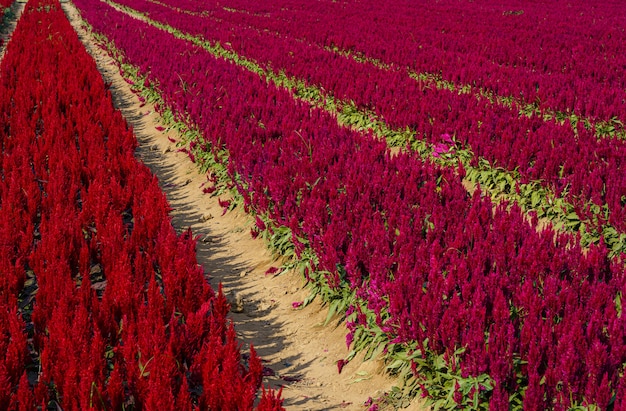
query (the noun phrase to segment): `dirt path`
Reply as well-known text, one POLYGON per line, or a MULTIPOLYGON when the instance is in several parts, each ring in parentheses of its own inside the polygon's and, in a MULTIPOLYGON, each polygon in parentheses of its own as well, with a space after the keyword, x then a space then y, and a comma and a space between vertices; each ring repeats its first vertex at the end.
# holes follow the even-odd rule
POLYGON ((168 137, 178 140, 178 136, 157 131, 160 119, 149 104, 142 106, 120 74, 112 59, 94 44, 92 39, 81 26, 77 12, 72 3, 64 3, 63 7, 88 50, 93 56, 106 81, 111 83, 115 102, 134 129, 139 145, 136 156, 147 165, 158 178, 172 207, 173 225, 180 231, 191 227, 193 233, 201 238, 197 247, 198 261, 211 276, 210 283, 215 289, 221 282, 233 305, 231 316, 245 349, 252 343, 266 363, 266 377, 264 383, 274 387, 282 386, 286 409, 292 410, 365 410, 368 399, 380 396, 394 384, 393 380, 384 375, 382 362, 353 360, 338 374, 336 362, 347 355, 344 326, 322 325, 328 311, 317 302, 297 311, 291 307, 293 302, 302 301, 308 294, 300 277, 294 273, 286 273, 275 277, 265 275, 266 270, 276 264, 262 241, 253 239, 250 235, 251 222, 248 216, 236 210, 223 215, 217 198, 204 194, 200 188, 207 178, 198 173, 196 167, 185 154, 180 153, 168 137))

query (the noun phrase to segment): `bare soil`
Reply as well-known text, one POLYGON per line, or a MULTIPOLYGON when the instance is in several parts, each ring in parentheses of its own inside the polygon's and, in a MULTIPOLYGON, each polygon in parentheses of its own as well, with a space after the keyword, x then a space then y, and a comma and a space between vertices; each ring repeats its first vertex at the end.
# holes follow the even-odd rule
MULTIPOLYGON (((172 223, 179 232, 190 228, 199 239, 197 246, 198 261, 208 274, 212 286, 216 289, 221 282, 232 305, 231 317, 246 352, 251 343, 266 363, 264 385, 283 388, 285 407, 290 410, 365 410, 368 399, 379 397, 397 382, 384 373, 384 366, 380 360, 364 361, 360 358, 353 359, 339 374, 336 363, 349 353, 345 343, 346 328, 339 318, 324 326, 328 310, 317 301, 302 309, 294 309, 291 303, 303 301, 308 295, 302 278, 297 273, 289 272, 278 275, 264 275, 268 268, 278 265, 262 240, 250 237, 251 218, 238 209, 224 214, 217 198, 203 193, 201 187, 206 178, 189 159, 170 139, 178 141, 181 137, 172 132, 159 132, 156 127, 161 125, 159 116, 150 104, 143 105, 124 80, 114 62, 104 51, 97 47, 88 32, 82 27, 79 15, 73 4, 63 3, 65 11, 87 49, 93 56, 106 82, 110 82, 115 103, 132 126, 139 143, 136 155, 158 178, 172 208, 172 223)), ((412 405, 411 410, 423 409, 417 405, 412 405)))

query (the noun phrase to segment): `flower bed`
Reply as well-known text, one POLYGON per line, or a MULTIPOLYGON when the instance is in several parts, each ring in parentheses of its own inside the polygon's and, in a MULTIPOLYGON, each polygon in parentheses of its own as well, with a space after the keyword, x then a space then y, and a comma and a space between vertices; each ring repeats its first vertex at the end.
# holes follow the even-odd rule
MULTIPOLYGON (((37 408, 71 410, 110 409, 199 409, 229 410, 252 409, 258 398, 262 375, 262 363, 252 347, 245 362, 232 326, 227 319, 228 305, 223 294, 212 290, 195 258, 195 241, 189 231, 178 236, 169 222, 169 206, 153 175, 133 157, 137 141, 119 112, 114 109, 110 92, 56 0, 30 0, 0 66, 0 252, 0 350, 5 354, 0 362, 0 408, 28 410, 37 408)), ((281 402, 271 390, 257 403, 260 410, 281 409, 281 402)))

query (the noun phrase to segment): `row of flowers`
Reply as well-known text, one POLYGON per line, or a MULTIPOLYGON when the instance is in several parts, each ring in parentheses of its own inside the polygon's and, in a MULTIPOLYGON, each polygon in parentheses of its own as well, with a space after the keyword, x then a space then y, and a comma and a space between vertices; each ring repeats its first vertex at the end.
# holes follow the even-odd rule
POLYGON ((573 205, 580 220, 593 221, 600 219, 598 226, 608 223, 620 233, 626 233, 626 178, 623 172, 623 160, 626 156, 626 140, 598 139, 593 130, 586 129, 581 122, 575 127, 568 122, 561 124, 538 117, 519 116, 518 107, 511 108, 493 104, 486 98, 478 99, 473 95, 425 87, 402 70, 384 68, 365 62, 358 62, 352 59, 289 37, 284 37, 247 27, 240 21, 247 13, 230 13, 228 21, 205 15, 193 15, 146 0, 119 0, 118 2, 184 32, 224 45, 241 56, 256 62, 266 69, 302 80, 327 92, 339 101, 353 102, 360 108, 374 111, 390 128, 415 130, 418 137, 435 145, 450 142, 443 141, 441 136, 450 135, 454 141, 475 154, 474 165, 485 158, 492 167, 501 167, 519 173, 521 183, 539 179, 548 188, 573 205), (597 212, 604 207, 607 213, 597 212))
POLYGON ((381 3, 370 0, 361 0, 350 4, 343 2, 318 2, 314 8, 301 0, 280 0, 251 4, 244 0, 215 1, 177 0, 164 0, 163 3, 206 14, 216 19, 241 22, 261 30, 275 31, 286 37, 302 39, 307 42, 352 52, 403 68, 408 67, 419 72, 439 74, 446 80, 487 88, 500 95, 518 97, 528 102, 539 102, 540 107, 598 119, 609 119, 614 116, 626 121, 626 80, 619 75, 625 63, 624 48, 626 14, 620 4, 608 4, 597 0, 566 3, 540 2, 529 4, 513 0, 484 2, 470 4, 451 1, 409 3, 400 1, 381 3))
POLYGON ((170 223, 168 203, 152 173, 135 159, 136 139, 118 110, 114 109, 111 93, 56 0, 30 0, 18 24, 0 66, 0 327, 0 351, 5 353, 0 360, 0 409, 15 410, 51 409, 76 410, 188 410, 195 409, 234 410, 252 409, 256 403, 259 410, 281 410, 281 401, 274 392, 260 393, 263 365, 253 349, 243 356, 232 325, 226 317, 229 305, 222 293, 213 291, 195 257, 195 240, 189 231, 178 236, 170 223))
MULTIPOLYGON (((391 154, 385 143, 337 125, 330 114, 294 100, 289 91, 277 88, 251 72, 211 54, 201 48, 118 11, 99 0, 76 0, 76 4, 96 32, 104 34, 145 77, 158 87, 167 106, 177 113, 178 119, 201 131, 202 136, 190 144, 196 152, 225 150, 230 154, 224 161, 233 183, 243 198, 245 208, 257 214, 259 231, 288 226, 298 255, 311 248, 317 256, 314 266, 331 289, 349 285, 358 299, 349 308, 349 344, 359 329, 377 326, 392 344, 416 344, 418 352, 435 351, 453 363, 460 348, 459 362, 449 365, 467 376, 489 375, 496 386, 478 386, 470 392, 458 391, 454 397, 459 405, 480 397, 495 410, 507 410, 517 401, 527 410, 565 409, 573 405, 626 407, 626 384, 621 377, 626 356, 625 332, 626 316, 622 315, 620 290, 624 287, 624 266, 611 261, 603 244, 582 251, 575 237, 555 233, 548 227, 540 231, 536 219, 530 222, 515 204, 495 206, 478 190, 470 197, 462 184, 464 169, 440 168, 406 152, 391 154)), ((415 377, 420 378, 419 358, 413 356, 415 377)), ((320 277, 309 272, 309 279, 320 277)))

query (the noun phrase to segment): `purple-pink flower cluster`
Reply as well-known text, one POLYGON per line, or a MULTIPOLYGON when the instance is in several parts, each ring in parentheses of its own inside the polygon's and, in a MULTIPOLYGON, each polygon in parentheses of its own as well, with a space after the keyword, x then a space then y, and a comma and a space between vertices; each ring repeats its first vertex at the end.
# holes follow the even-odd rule
MULTIPOLYGON (((311 22, 312 10, 294 11, 302 7, 302 2, 292 1, 288 11, 272 10, 274 18, 227 11, 218 6, 204 5, 211 13, 193 15, 145 0, 118 0, 123 4, 182 31, 220 44, 276 72, 281 72, 328 91, 337 98, 355 103, 359 108, 372 110, 390 126, 397 129, 409 128, 435 146, 434 155, 438 157, 445 152, 439 140, 442 134, 453 135, 461 145, 472 150, 476 157, 487 159, 493 166, 518 171, 523 181, 538 180, 573 204, 581 220, 592 220, 595 214, 589 205, 608 206, 609 214, 601 217, 600 224, 609 223, 621 233, 626 232, 626 176, 623 171, 626 154, 626 140, 597 139, 594 129, 586 129, 581 121, 577 126, 544 120, 540 115, 528 118, 519 114, 520 106, 513 104, 511 108, 491 103, 487 98, 428 87, 424 83, 411 78, 405 68, 412 65, 414 60, 399 57, 391 60, 392 68, 382 68, 367 62, 359 62, 323 48, 330 44, 320 40, 310 27, 321 29, 326 33, 335 31, 334 21, 311 22)), ((611 102, 609 107, 598 113, 591 114, 572 103, 564 107, 548 99, 549 105, 540 105, 545 109, 550 108, 603 120, 616 116, 626 121, 626 93, 613 73, 614 82, 600 88, 594 78, 596 71, 587 74, 591 77, 580 92, 576 87, 585 78, 576 61, 576 68, 567 69, 571 80, 560 80, 548 69, 536 71, 545 73, 540 92, 533 92, 527 101, 543 100, 557 92, 572 93, 596 104, 611 102), (543 83, 551 84, 550 92, 543 89, 543 83), (608 98, 617 92, 622 97, 608 98)), ((513 69, 506 64, 489 65, 490 72, 460 80, 453 74, 453 80, 474 84, 505 96, 518 93, 528 96, 530 92, 503 90, 504 85, 521 84, 531 76, 526 69, 513 61, 513 69)), ((477 43, 471 43, 471 38, 460 40, 466 46, 458 46, 465 54, 444 50, 445 57, 437 58, 431 44, 419 53, 438 63, 439 69, 417 66, 413 69, 440 72, 450 54, 472 61, 459 68, 466 72, 479 71, 482 53, 472 52, 469 43, 475 48, 480 38, 473 38, 477 43)), ((514 29, 530 37, 523 42, 526 48, 536 34, 533 22, 537 17, 526 13, 522 16, 502 16, 499 4, 481 12, 481 18, 489 17, 504 25, 519 17, 525 24, 514 29)), ((425 26, 436 24, 457 27, 452 31, 469 30, 455 26, 453 17, 432 20, 422 16, 425 26)), ((361 53, 376 58, 376 46, 366 29, 364 36, 373 42, 362 45, 361 53)), ((194 9, 193 3, 186 0, 168 0, 171 6, 194 9)), ((402 40, 386 42, 390 49, 403 53, 402 40)), ((352 39, 353 35, 343 22, 341 36, 352 39)), ((624 47, 614 42, 607 53, 615 54, 624 47)), ((595 42, 574 36, 587 48, 595 46, 595 42)), ((592 64, 599 70, 604 70, 606 65, 585 59, 587 65, 592 64)), ((551 45, 555 40, 544 34, 541 41, 551 45)), ((388 31, 393 29, 374 23, 373 27, 388 31)), ((509 50, 518 50, 519 45, 506 43, 509 50)), ((489 46, 504 41, 497 36, 489 46)), ((521 54, 528 59, 535 59, 535 55, 521 54)), ((558 41, 573 41, 567 36, 558 41)), ((478 13, 470 8, 466 12, 478 13)))

